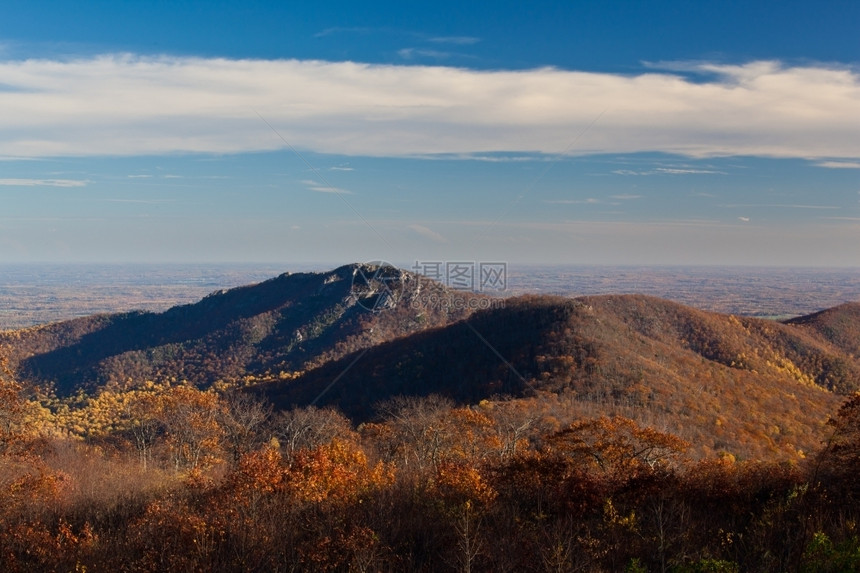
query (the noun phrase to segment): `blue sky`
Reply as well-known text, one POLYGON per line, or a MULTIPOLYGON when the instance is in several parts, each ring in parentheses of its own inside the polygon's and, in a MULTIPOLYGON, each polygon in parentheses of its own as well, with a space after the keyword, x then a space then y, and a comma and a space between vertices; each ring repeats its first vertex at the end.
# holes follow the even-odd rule
POLYGON ((0 14, 0 262, 73 261, 116 262, 346 262, 383 259, 405 264, 416 261, 491 261, 588 264, 860 265, 860 2, 376 2, 3 2, 0 14))

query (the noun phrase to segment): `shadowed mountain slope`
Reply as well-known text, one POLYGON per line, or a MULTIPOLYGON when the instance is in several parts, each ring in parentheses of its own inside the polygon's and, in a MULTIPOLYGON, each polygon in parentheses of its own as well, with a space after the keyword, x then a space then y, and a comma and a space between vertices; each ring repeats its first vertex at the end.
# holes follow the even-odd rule
POLYGON ((455 292, 425 278, 391 267, 348 265, 327 273, 285 274, 259 284, 216 292, 195 304, 179 306, 162 313, 137 312, 89 317, 0 334, 0 345, 9 346, 11 359, 20 376, 40 384, 53 384, 60 396, 113 383, 171 378, 185 379, 203 387, 218 380, 237 380, 248 375, 273 376, 307 369, 361 348, 462 318, 490 299, 475 294, 455 292))
POLYGON ((296 380, 258 388, 279 406, 334 404, 358 421, 373 419, 375 403, 394 395, 442 394, 467 405, 500 394, 554 401, 561 395, 569 407, 588 413, 622 413, 649 425, 657 425, 703 447, 703 452, 724 450, 756 457, 795 457, 818 446, 825 433, 824 423, 842 400, 835 392, 852 392, 860 379, 860 366, 834 346, 787 324, 703 312, 652 297, 628 295, 577 298, 527 297, 506 300, 506 307, 478 312, 461 322, 427 331, 352 354, 307 372, 296 380))
POLYGON ((786 324, 800 327, 824 338, 847 353, 856 357, 860 357, 860 302, 853 302, 844 304, 806 316, 800 317, 786 321, 786 324))

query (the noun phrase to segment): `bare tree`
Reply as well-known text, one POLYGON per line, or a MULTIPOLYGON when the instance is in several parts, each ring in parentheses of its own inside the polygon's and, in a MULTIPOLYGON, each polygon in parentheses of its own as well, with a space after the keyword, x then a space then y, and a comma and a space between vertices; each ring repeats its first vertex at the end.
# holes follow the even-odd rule
POLYGON ((453 408, 453 403, 447 398, 436 395, 430 395, 426 397, 398 396, 384 402, 378 408, 381 415, 393 428, 393 436, 397 442, 392 450, 401 454, 403 466, 414 467, 421 471, 431 468, 436 469, 454 428, 443 419, 453 408))
POLYGON ((252 395, 242 392, 233 392, 226 396, 222 407, 217 413, 217 419, 224 434, 224 439, 233 464, 237 464, 243 455, 252 451, 269 439, 264 430, 272 415, 272 406, 266 404, 252 395))
POLYGON ((333 409, 320 409, 312 406, 301 408, 295 408, 277 415, 273 424, 275 435, 286 455, 291 458, 297 450, 309 449, 326 444, 336 437, 344 437, 352 433, 351 422, 341 413, 333 409))
POLYGON ((528 438, 535 433, 535 426, 540 416, 533 408, 525 407, 521 402, 506 400, 492 403, 488 411, 489 416, 493 421, 499 440, 499 458, 503 461, 508 460, 514 456, 520 447, 526 447, 528 438))
POLYGON ((165 429, 165 436, 172 459, 177 469, 193 469, 205 462, 212 461, 217 457, 223 430, 218 422, 219 401, 216 395, 185 386, 176 386, 158 398, 163 402, 158 415, 165 429))
POLYGON ((128 420, 130 433, 133 439, 138 454, 142 469, 147 471, 152 455, 152 450, 157 440, 164 430, 163 424, 158 413, 159 404, 154 395, 144 394, 126 403, 123 413, 128 420))

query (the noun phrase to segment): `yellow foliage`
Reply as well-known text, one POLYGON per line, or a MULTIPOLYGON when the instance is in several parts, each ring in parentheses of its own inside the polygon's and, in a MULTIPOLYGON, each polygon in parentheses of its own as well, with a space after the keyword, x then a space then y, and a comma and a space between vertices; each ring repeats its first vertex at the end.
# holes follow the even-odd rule
POLYGON ((439 466, 435 478, 435 491, 444 498, 457 504, 474 503, 485 506, 495 500, 498 494, 486 481, 476 467, 469 465, 446 463, 439 466))
POLYGON ((291 492, 300 500, 313 502, 334 501, 345 502, 357 499, 370 490, 393 484, 394 474, 392 466, 380 462, 373 467, 369 467, 366 455, 357 445, 335 438, 329 444, 309 450, 301 450, 297 452, 287 474, 288 486, 291 492))

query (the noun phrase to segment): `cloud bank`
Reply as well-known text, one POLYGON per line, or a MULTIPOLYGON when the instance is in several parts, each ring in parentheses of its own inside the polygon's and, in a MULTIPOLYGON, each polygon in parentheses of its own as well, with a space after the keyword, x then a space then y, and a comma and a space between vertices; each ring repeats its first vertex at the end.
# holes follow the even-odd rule
POLYGON ((788 67, 777 62, 753 62, 743 65, 694 64, 688 67, 707 75, 693 79, 672 70, 630 76, 547 68, 522 71, 484 71, 438 66, 369 65, 363 63, 284 60, 244 60, 108 55, 88 59, 0 61, 0 156, 25 157, 161 154, 178 152, 239 153, 285 148, 284 144, 259 117, 263 116, 292 147, 324 153, 385 157, 512 152, 580 155, 594 153, 665 152, 697 157, 739 155, 804 158, 819 161, 824 167, 849 166, 860 157, 860 75, 849 69, 812 65, 788 67))
POLYGON ((88 181, 84 180, 54 179, 10 178, 2 178, 0 181, 0 186, 29 187, 39 186, 56 187, 83 187, 87 185, 88 181))

